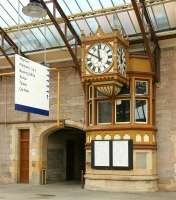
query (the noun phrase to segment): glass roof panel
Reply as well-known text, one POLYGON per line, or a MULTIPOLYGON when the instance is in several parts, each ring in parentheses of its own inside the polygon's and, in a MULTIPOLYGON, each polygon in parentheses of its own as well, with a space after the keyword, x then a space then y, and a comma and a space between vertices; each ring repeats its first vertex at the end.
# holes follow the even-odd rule
POLYGON ((25 44, 29 44, 28 43, 34 48, 32 49, 37 49, 41 48, 41 44, 39 40, 36 39, 33 35, 31 31, 27 30, 23 30, 23 32, 22 30, 23 34, 21 33, 20 32, 19 37, 24 37, 24 34, 27 38, 27 43, 25 44))
POLYGON ((87 18, 87 21, 90 26, 92 31, 95 33, 98 27, 98 24, 94 17, 92 18, 87 18))
POLYGON ((19 33, 17 33, 17 37, 20 37, 21 43, 24 44, 24 41, 26 46, 31 51, 36 48, 35 40, 33 38, 30 31, 26 30, 24 30, 19 33))
POLYGON ((17 45, 22 51, 30 51, 31 49, 31 45, 27 43, 29 42, 26 41, 26 38, 21 36, 21 33, 16 32, 15 34, 10 33, 9 35, 10 37, 17 45))
POLYGON ((105 16, 101 16, 97 17, 97 19, 100 25, 104 32, 111 32, 112 30, 105 16))
POLYGON ((32 29, 31 30, 34 35, 36 35, 37 38, 39 42, 38 44, 39 46, 38 47, 39 49, 44 48, 45 42, 47 47, 50 46, 46 40, 44 36, 44 34, 41 30, 37 28, 34 28, 32 29))
POLYGON ((98 10, 101 9, 101 6, 98 0, 88 0, 91 6, 94 10, 98 10))
POLYGON ((6 27, 7 25, 2 19, 0 16, 0 21, 1 27, 6 27))
POLYGON ((64 44, 63 40, 62 40, 60 35, 58 33, 54 25, 50 25, 49 27, 51 31, 57 40, 59 46, 64 46, 64 44))
POLYGON ((78 20, 76 21, 79 26, 81 30, 82 31, 87 35, 88 35, 92 32, 91 31, 86 22, 84 19, 80 19, 82 20, 78 20))
POLYGON ((78 25, 75 21, 71 21, 71 23, 74 29, 78 35, 81 35, 81 31, 79 26, 78 25))
POLYGON ((80 10, 78 6, 75 1, 76 0, 69 1, 71 0, 62 0, 64 3, 65 1, 65 3, 71 10, 73 14, 78 13, 80 13, 80 10))
POLYGON ((64 1, 60 1, 59 3, 61 7, 64 11, 66 15, 70 15, 70 11, 69 10, 68 5, 66 5, 64 1))
POLYGON ((166 14, 164 10, 163 5, 154 5, 152 8, 154 12, 154 17, 155 17, 158 30, 169 28, 169 24, 168 23, 166 14))
MULTIPOLYGON (((96 31, 99 25, 106 32, 112 32, 112 29, 115 28, 122 29, 124 34, 129 36, 133 36, 136 34, 141 33, 137 19, 134 11, 131 6, 131 0, 58 0, 58 2, 62 8, 65 13, 69 18, 73 27, 80 36, 83 30, 86 35, 88 35, 96 31), (127 5, 121 10, 123 5, 127 5), (70 15, 74 15, 71 19, 70 15), (115 6, 118 9, 114 9, 115 6)), ((43 49, 45 45, 49 48, 60 46, 65 46, 58 32, 54 26, 49 24, 46 28, 42 25, 32 25, 38 23, 43 20, 41 19, 37 21, 26 16, 22 12, 22 7, 27 5, 29 2, 29 0, 0 0, 0 27, 8 28, 8 33, 11 38, 19 45, 22 46, 22 51, 30 51, 34 50, 43 49), (18 28, 18 23, 20 23, 22 30, 21 32, 15 31, 19 29, 18 28), (16 26, 10 31, 9 26, 12 29, 12 26, 16 26), (27 24, 30 23, 31 25, 27 24)), ((157 0, 157 3, 154 1, 147 2, 147 8, 155 31, 159 31, 164 30, 171 28, 173 29, 176 28, 176 11, 175 13, 176 1, 174 0, 157 0)), ((67 29, 67 37, 72 45, 74 42, 73 37, 68 28, 67 29)), ((53 5, 52 1, 45 0, 50 11, 53 13, 53 5)), ((64 33, 66 29, 65 25, 63 23, 59 25, 64 33)), ((56 8, 55 11, 56 17, 60 17, 59 13, 56 8)), ((49 19, 48 15, 46 19, 49 19)))
MULTIPOLYGON (((13 50, 10 46, 5 40, 3 43, 3 48, 7 54, 14 52, 13 51, 13 50)), ((0 38, 0 42, 2 45, 2 38, 0 38)), ((2 52, 0 51, 1 56, 2 54, 2 52)))
POLYGON ((77 1, 77 3, 84 12, 91 11, 91 9, 87 1, 86 0, 82 1, 84 0, 75 0, 76 3, 77 1))
POLYGON ((8 27, 8 25, 6 21, 0 16, 0 26, 3 27, 8 27))
POLYGON ((129 16, 128 16, 127 12, 120 12, 122 13, 118 13, 118 16, 125 30, 125 31, 128 35, 135 34, 135 30, 131 21, 130 20, 129 16))
POLYGON ((157 24, 155 23, 157 23, 155 18, 153 9, 150 8, 152 7, 147 7, 148 13, 150 17, 150 19, 152 23, 154 29, 157 30, 157 24))
POLYGON ((115 4, 114 5, 118 6, 122 6, 122 5, 131 3, 131 0, 125 0, 127 1, 123 0, 113 0, 111 1, 115 4))
MULTIPOLYGON (((48 1, 47 6, 52 14, 56 14, 54 15, 57 17, 61 17, 59 13, 55 8, 54 10, 54 6, 52 2, 49 2, 48 1), (54 12, 55 12, 56 13, 54 13, 54 12)), ((49 19, 49 17, 47 14, 46 18, 49 19)))
POLYGON ((175 2, 171 2, 163 4, 165 5, 166 12, 168 17, 169 23, 171 27, 176 27, 176 0, 175 2))
POLYGON ((112 7, 113 5, 111 0, 104 0, 106 1, 102 0, 101 1, 101 3, 104 8, 112 7))
POLYGON ((40 37, 41 35, 40 39, 41 43, 46 45, 46 48, 52 47, 52 44, 49 37, 47 35, 47 31, 46 33, 45 27, 42 27, 38 28, 40 32, 40 37))
POLYGON ((25 16, 22 12, 23 4, 26 5, 28 4, 26 3, 30 3, 26 0, 22 1, 14 0, 7 0, 6 4, 4 5, 9 9, 7 10, 8 12, 13 18, 16 22, 16 23, 20 23, 21 24, 25 22, 26 23, 28 23, 32 20, 29 17, 25 16), (19 10, 19 15, 18 13, 19 10))
POLYGON ((40 42, 42 42, 43 45, 44 43, 44 41, 47 46, 47 48, 52 47, 58 45, 58 43, 50 30, 50 28, 49 30, 47 26, 45 27, 41 27, 40 30, 42 31, 43 35, 45 38, 45 40, 40 42), (47 41, 46 39, 47 37, 47 41))
POLYGON ((8 27, 7 23, 8 24, 12 26, 15 25, 16 25, 16 21, 12 18, 14 17, 10 17, 12 16, 8 14, 10 13, 8 12, 7 11, 3 5, 1 3, 0 6, 0 12, 1 18, 2 16, 5 22, 6 22, 5 26, 0 25, 3 27, 8 27), (3 17, 4 16, 6 17, 3 17))
POLYGON ((134 28, 136 32, 136 33, 140 33, 141 32, 140 29, 136 16, 134 10, 130 10, 132 11, 129 11, 129 13, 131 20, 133 23, 134 28))

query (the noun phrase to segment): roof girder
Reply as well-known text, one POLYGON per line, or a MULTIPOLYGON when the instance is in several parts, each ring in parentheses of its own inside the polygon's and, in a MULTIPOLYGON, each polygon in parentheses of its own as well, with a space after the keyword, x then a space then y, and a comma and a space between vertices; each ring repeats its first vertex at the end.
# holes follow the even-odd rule
MULTIPOLYGON (((6 40, 6 42, 10 45, 8 46, 12 47, 15 52, 15 53, 19 53, 25 57, 26 57, 21 51, 18 47, 14 42, 3 29, 4 28, 0 27, 0 34, 2 38, 2 41, 6 40)), ((2 53, 6 58, 10 65, 11 65, 12 69, 16 68, 15 67, 12 61, 11 60, 3 47, 3 45, 1 45, 0 48, 0 50, 2 53)), ((2 43, 4 43, 3 41, 2 43)))
POLYGON ((48 15, 50 19, 54 25, 56 29, 60 35, 66 46, 72 58, 75 65, 75 68, 78 70, 79 74, 80 75, 81 75, 81 71, 79 62, 76 55, 72 49, 70 44, 69 43, 62 30, 58 24, 55 18, 50 11, 46 4, 43 0, 40 1, 44 9, 46 9, 48 15))
POLYGON ((147 34, 145 30, 145 27, 144 22, 141 15, 140 11, 137 4, 136 0, 131 0, 133 8, 135 12, 139 25, 141 32, 143 36, 145 48, 146 48, 147 54, 150 59, 152 58, 152 55, 150 47, 148 37, 147 39, 147 34))
POLYGON ((7 60, 13 69, 15 68, 14 64, 6 53, 6 52, 0 45, 0 50, 7 60))
POLYGON ((141 3, 145 18, 147 23, 149 27, 149 31, 151 35, 151 39, 154 43, 154 49, 152 53, 153 61, 154 66, 155 64, 155 75, 156 81, 160 81, 160 55, 161 53, 160 48, 158 43, 158 39, 153 28, 153 26, 147 10, 145 0, 139 0, 140 4, 141 3))
POLYGON ((66 15, 61 7, 57 1, 58 0, 53 0, 53 3, 55 7, 58 11, 67 25, 70 31, 73 35, 77 41, 79 45, 81 45, 81 41, 78 35, 74 29, 66 15))

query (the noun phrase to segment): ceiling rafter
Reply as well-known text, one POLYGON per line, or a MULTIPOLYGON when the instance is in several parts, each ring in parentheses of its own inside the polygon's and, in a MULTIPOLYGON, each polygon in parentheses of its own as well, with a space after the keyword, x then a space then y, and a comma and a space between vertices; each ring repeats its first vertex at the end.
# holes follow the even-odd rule
POLYGON ((153 26, 151 22, 151 20, 148 13, 146 6, 145 0, 139 0, 139 1, 141 4, 145 18, 147 23, 149 27, 149 33, 150 31, 152 41, 154 42, 157 47, 158 45, 158 40, 155 33, 153 26))
MULTIPOLYGON (((50 11, 46 4, 43 0, 40 1, 43 7, 47 12, 48 15, 50 19, 54 25, 59 34, 64 42, 72 58, 75 65, 75 68, 78 70, 79 74, 80 75, 81 75, 81 71, 79 62, 76 55, 73 50, 66 37, 62 30, 58 24, 55 18, 51 12, 50 11)), ((54 4, 54 1, 53 2, 54 4)))
POLYGON ((0 27, 0 33, 3 39, 5 39, 9 45, 13 47, 14 51, 18 51, 18 47, 8 35, 3 29, 4 28, 0 27))
POLYGON ((11 60, 6 52, 6 51, 3 47, 4 39, 10 46, 11 47, 12 47, 15 52, 16 53, 20 53, 22 56, 27 57, 20 51, 18 47, 8 35, 3 29, 3 28, 0 27, 0 34, 2 38, 2 45, 0 46, 0 50, 7 60, 11 66, 14 71, 14 69, 15 67, 13 62, 11 60))
POLYGON ((131 0, 133 6, 134 12, 135 10, 136 17, 138 21, 141 32, 143 36, 144 41, 144 45, 146 49, 147 54, 150 60, 151 65, 153 73, 154 72, 155 72, 154 66, 153 63, 152 54, 150 46, 148 36, 147 38, 147 34, 145 30, 145 26, 141 15, 140 10, 136 1, 137 0, 131 0))
POLYGON ((160 48, 158 43, 158 39, 155 32, 148 13, 146 6, 145 0, 139 0, 140 4, 141 3, 144 15, 147 23, 149 27, 149 32, 151 36, 151 39, 154 43, 154 49, 152 53, 153 57, 153 61, 155 66, 155 74, 156 78, 155 76, 157 82, 161 81, 160 80, 160 55, 161 53, 160 48))
POLYGON ((53 0, 53 3, 56 9, 57 9, 64 21, 67 25, 71 33, 72 33, 79 45, 81 45, 81 41, 78 35, 74 29, 66 15, 63 10, 59 4, 57 0, 53 0))
POLYGON ((0 46, 0 50, 2 53, 4 57, 5 55, 5 57, 13 69, 15 68, 14 64, 9 57, 4 49, 0 46))

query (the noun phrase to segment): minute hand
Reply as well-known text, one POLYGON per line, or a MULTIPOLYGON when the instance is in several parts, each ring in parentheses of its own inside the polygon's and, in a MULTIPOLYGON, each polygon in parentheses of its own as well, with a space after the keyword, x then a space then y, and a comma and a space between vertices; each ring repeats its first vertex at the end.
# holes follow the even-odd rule
POLYGON ((87 53, 97 58, 98 60, 99 58, 99 57, 89 52, 87 53))

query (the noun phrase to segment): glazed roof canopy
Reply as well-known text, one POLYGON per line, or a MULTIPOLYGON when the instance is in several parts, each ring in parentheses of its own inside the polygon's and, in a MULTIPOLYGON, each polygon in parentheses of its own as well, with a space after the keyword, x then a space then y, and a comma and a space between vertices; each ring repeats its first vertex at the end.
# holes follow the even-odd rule
MULTIPOLYGON (((142 38, 142 36, 136 15, 132 5, 131 0, 58 0, 59 4, 79 37, 84 31, 84 34, 89 35, 95 32, 99 26, 106 32, 112 32, 114 28, 121 30, 124 36, 129 38, 131 41, 142 38)), ((66 45, 48 16, 44 19, 36 20, 26 16, 22 12, 22 8, 28 4, 30 0, 0 0, 0 26, 10 37, 17 45, 21 47, 22 52, 26 52, 37 51, 45 48, 54 48, 63 47, 66 45)), ((145 3, 153 28, 157 36, 175 34, 176 26, 176 0, 146 0, 145 3)), ((71 46, 75 44, 74 38, 70 31, 66 26, 61 16, 51 1, 47 0, 44 1, 51 12, 57 19, 57 21, 62 30, 66 33, 66 38, 71 46)), ((0 41, 3 45, 7 54, 11 54, 13 52, 8 43, 0 38, 0 41)))

